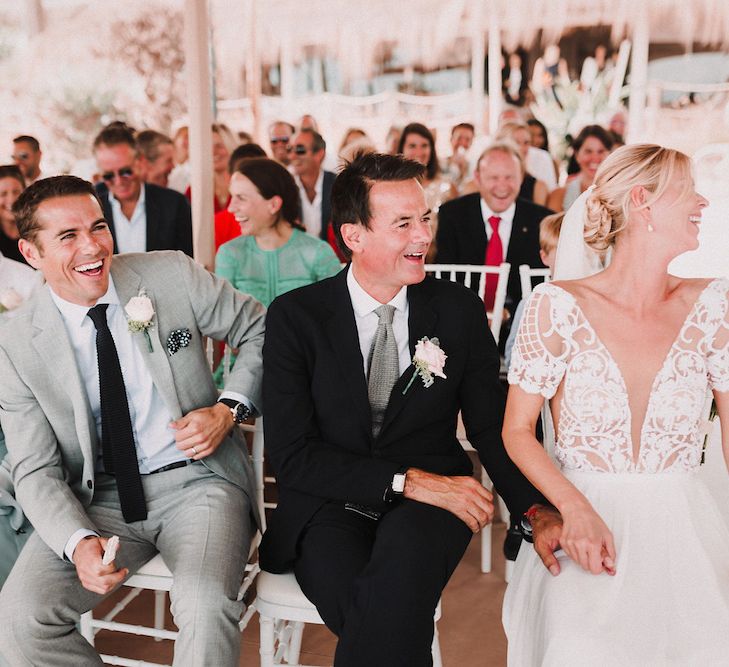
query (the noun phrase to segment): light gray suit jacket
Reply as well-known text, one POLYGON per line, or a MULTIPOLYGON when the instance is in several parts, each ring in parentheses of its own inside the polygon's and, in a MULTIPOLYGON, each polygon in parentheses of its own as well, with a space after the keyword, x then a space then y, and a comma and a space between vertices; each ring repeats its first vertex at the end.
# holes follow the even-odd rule
MULTIPOLYGON (((5 436, 17 500, 44 542, 62 558, 65 544, 75 531, 82 528, 96 530, 84 509, 92 502, 94 491, 94 468, 99 446, 94 420, 63 320, 46 285, 18 311, 17 316, 0 325, 0 420, 5 436)), ((155 385, 174 420, 193 410, 215 404, 218 396, 203 345, 202 336, 224 341, 241 350, 225 388, 246 395, 262 411, 261 387, 265 308, 256 300, 233 289, 228 282, 215 277, 179 251, 164 251, 113 256, 111 272, 122 306, 143 288, 154 304, 154 325, 149 331, 153 350, 150 354, 144 334, 133 334, 146 360, 155 385), (166 348, 167 337, 174 329, 188 328, 192 336, 189 345, 170 356, 166 348)), ((254 477, 242 436, 236 428, 203 463, 215 473, 242 488, 250 497, 255 519, 258 523, 254 477)))

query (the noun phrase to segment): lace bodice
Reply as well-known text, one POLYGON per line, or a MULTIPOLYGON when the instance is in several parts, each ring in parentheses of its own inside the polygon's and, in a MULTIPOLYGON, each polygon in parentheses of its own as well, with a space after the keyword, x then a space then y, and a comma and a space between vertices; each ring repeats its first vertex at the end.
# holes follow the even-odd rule
POLYGON ((570 293, 553 284, 542 284, 536 287, 527 304, 517 336, 508 376, 509 384, 517 384, 526 391, 550 399, 558 393, 558 418, 555 456, 564 468, 591 471, 652 473, 689 470, 699 466, 702 446, 701 427, 708 389, 729 392, 729 280, 715 279, 703 289, 683 324, 653 382, 641 430, 640 448, 634 461, 631 433, 631 413, 627 389, 619 367, 570 293))

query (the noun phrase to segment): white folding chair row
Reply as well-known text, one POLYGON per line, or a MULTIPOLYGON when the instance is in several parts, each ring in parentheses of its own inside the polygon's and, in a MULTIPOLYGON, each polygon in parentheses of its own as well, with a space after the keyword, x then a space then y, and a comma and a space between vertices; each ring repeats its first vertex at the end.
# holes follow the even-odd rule
POLYGON ((505 262, 497 266, 454 264, 429 264, 425 266, 425 270, 436 278, 449 280, 453 282, 460 282, 460 275, 464 276, 464 286, 471 288, 475 288, 480 298, 484 300, 487 275, 494 275, 498 277, 493 310, 487 314, 489 321, 489 327, 496 342, 498 343, 503 318, 503 314, 510 267, 509 263, 505 262))
MULTIPOLYGON (((173 577, 160 555, 158 554, 125 581, 124 585, 132 589, 103 618, 95 619, 92 610, 82 615, 80 621, 81 634, 94 646, 94 636, 101 630, 107 630, 152 637, 157 641, 165 639, 174 641, 178 635, 177 631, 166 630, 164 626, 166 603, 166 594, 172 587, 173 577), (135 625, 114 620, 143 590, 155 590, 154 618, 153 627, 135 625)), ((256 481, 256 495, 262 522, 265 529, 265 519, 263 499, 263 456, 264 452, 263 429, 263 421, 260 417, 254 425, 240 425, 241 429, 253 433, 252 452, 251 459, 256 481)), ((261 533, 257 531, 252 541, 244 577, 239 590, 237 599, 242 600, 261 571, 257 561, 257 549, 261 539, 261 533)), ((102 661, 107 664, 129 667, 159 667, 162 663, 153 663, 111 655, 101 654, 102 661)), ((253 605, 249 605, 238 622, 241 631, 245 628, 255 612, 253 605)))
POLYGON ((542 278, 545 283, 551 281, 551 269, 547 268, 533 268, 526 264, 519 265, 520 286, 521 286, 522 299, 527 298, 531 293, 533 289, 533 278, 542 278))

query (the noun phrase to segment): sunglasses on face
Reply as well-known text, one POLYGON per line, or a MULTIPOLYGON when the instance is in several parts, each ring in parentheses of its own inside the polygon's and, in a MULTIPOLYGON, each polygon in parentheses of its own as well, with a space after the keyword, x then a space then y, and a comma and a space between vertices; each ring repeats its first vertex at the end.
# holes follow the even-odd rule
POLYGON ((271 137, 270 139, 270 143, 273 144, 283 143, 284 144, 288 144, 290 137, 286 136, 281 136, 283 137, 271 137))
POLYGON ((13 160, 18 161, 23 161, 28 160, 31 156, 32 155, 28 152, 19 152, 13 155, 12 156, 13 160))
POLYGON ((132 167, 123 167, 116 171, 108 171, 101 174, 102 179, 106 182, 111 182, 117 177, 126 179, 132 177, 133 173, 132 167))
POLYGON ((297 155, 305 155, 310 150, 306 146, 299 144, 295 145, 286 147, 288 152, 293 152, 297 155))

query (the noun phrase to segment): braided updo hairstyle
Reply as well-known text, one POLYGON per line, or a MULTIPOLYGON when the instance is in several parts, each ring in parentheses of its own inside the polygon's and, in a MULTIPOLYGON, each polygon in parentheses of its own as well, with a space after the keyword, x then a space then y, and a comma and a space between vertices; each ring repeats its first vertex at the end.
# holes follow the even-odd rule
MULTIPOLYGON (((692 165, 688 156, 676 150, 653 144, 634 144, 620 147, 605 159, 596 172, 593 191, 586 201, 584 232, 585 243, 597 251, 603 251, 612 246, 620 233, 625 229, 631 209, 635 211, 649 207, 663 194, 675 175, 690 175, 692 165), (631 190, 636 186, 643 186, 651 195, 638 207, 631 203, 631 190)), ((687 178, 687 191, 691 186, 691 180, 687 178)))

